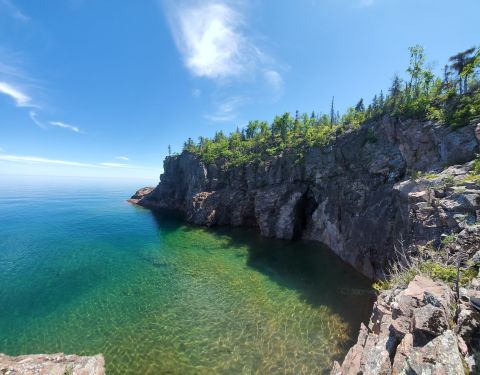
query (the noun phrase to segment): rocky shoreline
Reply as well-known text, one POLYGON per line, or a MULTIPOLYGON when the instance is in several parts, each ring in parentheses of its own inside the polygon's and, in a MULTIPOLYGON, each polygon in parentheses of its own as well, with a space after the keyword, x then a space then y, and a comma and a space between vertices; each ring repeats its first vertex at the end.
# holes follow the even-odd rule
POLYGON ((331 145, 307 149, 300 160, 293 152, 271 157, 264 161, 230 168, 222 161, 206 165, 195 155, 188 152, 166 158, 160 183, 155 189, 140 191, 131 199, 145 208, 176 210, 190 223, 209 226, 222 225, 256 227, 263 236, 286 239, 303 238, 325 244, 336 254, 366 276, 375 279, 384 277, 385 270, 395 257, 395 248, 401 241, 405 246, 422 245, 431 242, 440 243, 442 234, 458 233, 466 227, 480 220, 480 188, 476 183, 465 184, 465 190, 456 189, 451 180, 468 173, 478 148, 474 124, 457 130, 430 122, 402 121, 386 117, 380 121, 342 135, 331 145), (460 165, 442 177, 436 187, 428 179, 418 180, 419 175, 438 172, 452 165, 460 165))
MULTIPOLYGON (((325 243, 341 258, 372 279, 382 279, 391 263, 398 259, 398 248, 413 249, 427 246, 442 250, 450 257, 462 255, 464 264, 480 263, 480 184, 473 163, 480 140, 480 127, 472 125, 456 130, 430 122, 405 121, 385 117, 380 122, 366 125, 360 130, 339 136, 332 146, 310 148, 300 161, 289 152, 263 161, 229 169, 221 160, 207 165, 188 152, 166 158, 158 187, 139 189, 130 202, 152 209, 166 209, 178 212, 190 223, 209 226, 220 225, 257 227, 263 236, 287 239, 302 238, 325 243)), ((480 297, 480 280, 477 276, 457 292, 449 285, 418 275, 406 286, 384 290, 378 297, 368 326, 362 324, 357 342, 350 350, 343 362, 334 364, 331 375, 362 374, 460 374, 480 371, 477 365, 480 346, 480 313, 469 304, 470 297, 480 297)))
MULTIPOLYGON (((480 298, 480 225, 473 225, 465 228, 455 236, 445 237, 441 248, 437 249, 444 257, 453 257, 458 260, 459 270, 458 279, 451 275, 449 282, 439 282, 418 274, 405 286, 394 285, 378 294, 368 325, 362 323, 356 344, 351 348, 342 363, 335 362, 330 375, 425 374, 453 375, 458 374, 480 374, 480 308, 471 303, 472 299, 480 298)), ((440 272, 445 272, 444 264, 440 259, 438 264, 431 261, 434 271, 441 278, 440 272)))
MULTIPOLYGON (((341 365, 335 362, 330 375, 383 374, 450 374, 479 373, 478 359, 480 344, 480 312, 472 307, 468 302, 471 297, 480 297, 480 289, 461 289, 461 298, 457 300, 455 294, 450 287, 443 283, 436 282, 421 276, 416 276, 405 289, 399 288, 382 292, 375 303, 368 327, 362 324, 357 342, 349 351, 341 365)), ((477 277, 477 286, 480 285, 477 277)))
POLYGON ((104 360, 103 355, 88 356, 66 355, 61 353, 45 355, 45 354, 36 355, 8 356, 0 353, 0 374, 7 375, 105 375, 104 360))

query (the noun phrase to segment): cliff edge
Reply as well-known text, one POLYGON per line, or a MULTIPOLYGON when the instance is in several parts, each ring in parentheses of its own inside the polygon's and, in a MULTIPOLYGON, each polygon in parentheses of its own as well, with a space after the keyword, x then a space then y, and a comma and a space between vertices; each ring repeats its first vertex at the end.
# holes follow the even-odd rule
POLYGON ((450 177, 434 186, 427 180, 418 181, 418 176, 443 170, 446 166, 459 165, 452 173, 468 174, 478 146, 474 124, 456 130, 433 122, 405 121, 386 117, 340 135, 329 145, 308 148, 300 159, 297 153, 287 152, 256 162, 230 168, 222 159, 206 165, 198 156, 186 151, 166 158, 160 184, 152 191, 139 192, 134 202, 146 207, 179 211, 189 223, 206 226, 223 225, 257 227, 263 236, 287 239, 301 238, 324 243, 345 261, 367 276, 373 278, 383 278, 386 269, 395 256, 395 248, 400 242, 406 246, 440 242, 442 234, 459 233, 467 226, 480 220, 480 190, 478 184, 473 183, 463 192, 449 185, 450 177))

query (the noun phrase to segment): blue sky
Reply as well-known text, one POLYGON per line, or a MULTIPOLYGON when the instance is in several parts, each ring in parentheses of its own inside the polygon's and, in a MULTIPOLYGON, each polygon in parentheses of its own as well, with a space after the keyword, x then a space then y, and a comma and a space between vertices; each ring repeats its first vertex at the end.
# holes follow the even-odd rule
POLYGON ((138 177, 158 178, 169 143, 174 151, 179 151, 186 137, 212 136, 216 130, 230 131, 252 119, 268 120, 285 111, 328 112, 332 95, 340 112, 363 96, 367 100, 382 89, 387 90, 394 72, 402 75, 408 63, 408 47, 418 43, 424 45, 429 60, 438 71, 454 53, 480 43, 478 24, 480 1, 476 0, 197 0, 104 0, 0 0, 0 175, 15 174, 138 177))

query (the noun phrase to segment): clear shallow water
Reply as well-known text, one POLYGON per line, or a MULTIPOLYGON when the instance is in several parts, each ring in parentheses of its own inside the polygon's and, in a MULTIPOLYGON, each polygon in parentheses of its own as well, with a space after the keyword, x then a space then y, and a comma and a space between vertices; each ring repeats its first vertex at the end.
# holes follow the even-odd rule
POLYGON ((89 355, 101 352, 105 356, 108 374, 305 374, 328 372, 332 360, 344 355, 361 322, 368 319, 372 298, 368 281, 317 244, 262 239, 252 230, 207 230, 186 225, 176 220, 128 204, 124 201, 141 183, 131 182, 54 179, 48 182, 30 178, 0 178, 0 351, 11 355, 60 352, 89 355))

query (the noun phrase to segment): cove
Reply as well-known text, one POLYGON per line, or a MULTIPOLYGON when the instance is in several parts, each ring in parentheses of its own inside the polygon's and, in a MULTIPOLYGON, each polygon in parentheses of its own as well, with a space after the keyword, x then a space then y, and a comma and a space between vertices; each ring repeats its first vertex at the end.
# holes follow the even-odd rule
POLYGON ((0 352, 12 355, 62 352, 89 355, 103 352, 108 374, 305 374, 328 372, 333 360, 343 357, 357 332, 360 322, 368 320, 373 297, 369 281, 320 245, 301 241, 291 242, 261 238, 255 231, 223 228, 214 230, 187 225, 172 217, 129 205, 125 201, 139 182, 97 181, 65 178, 42 181, 30 178, 3 181, 0 191, 0 352))

